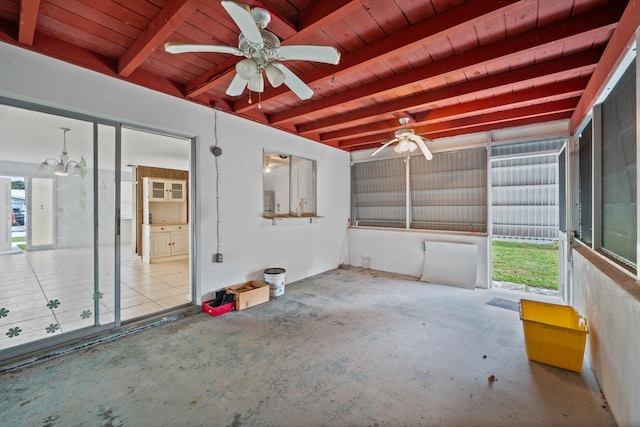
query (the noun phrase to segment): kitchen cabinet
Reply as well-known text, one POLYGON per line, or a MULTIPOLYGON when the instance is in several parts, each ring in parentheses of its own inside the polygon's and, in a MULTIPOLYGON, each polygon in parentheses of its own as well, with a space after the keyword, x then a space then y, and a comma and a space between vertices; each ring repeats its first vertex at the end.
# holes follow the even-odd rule
POLYGON ((187 181, 170 179, 146 177, 142 179, 143 197, 142 252, 142 261, 152 263, 187 258, 189 254, 189 228, 187 216, 187 181))
POLYGON ((186 200, 186 182, 183 180, 174 180, 154 178, 143 178, 146 180, 145 187, 147 187, 149 201, 165 201, 182 202, 186 200))
POLYGON ((153 263, 188 258, 189 250, 189 229, 188 224, 181 224, 169 225, 158 224, 154 225, 143 225, 142 242, 142 258, 143 262, 153 263))

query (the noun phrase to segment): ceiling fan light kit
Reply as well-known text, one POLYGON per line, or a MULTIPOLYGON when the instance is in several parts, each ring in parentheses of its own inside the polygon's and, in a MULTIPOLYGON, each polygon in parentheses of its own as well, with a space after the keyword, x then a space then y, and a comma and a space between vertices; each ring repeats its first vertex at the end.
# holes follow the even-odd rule
POLYGON ((407 117, 401 117, 399 121, 403 127, 395 131, 394 136, 395 137, 390 140, 383 142, 381 147, 374 151, 370 156, 374 156, 382 150, 393 143, 397 143, 393 150, 398 154, 414 152, 419 147, 427 160, 430 160, 434 157, 425 142, 431 140, 415 135, 415 131, 405 127, 409 120, 407 117))
MULTIPOLYGON (((284 84, 302 100, 309 99, 314 93, 312 89, 279 61, 294 60, 301 60, 326 63, 337 65, 340 59, 340 52, 333 46, 312 46, 300 45, 280 46, 280 41, 276 35, 265 29, 271 20, 271 15, 268 10, 258 7, 251 8, 247 5, 229 1, 222 1, 221 4, 233 20, 240 30, 237 48, 229 46, 190 44, 169 42, 164 45, 166 51, 174 54, 192 52, 205 52, 231 54, 246 57, 236 64, 236 72, 226 91, 228 96, 240 96, 246 87, 251 92, 256 92, 260 93, 264 91, 264 74, 272 87, 276 88, 284 84)), ((262 107, 259 102, 258 108, 262 107)))

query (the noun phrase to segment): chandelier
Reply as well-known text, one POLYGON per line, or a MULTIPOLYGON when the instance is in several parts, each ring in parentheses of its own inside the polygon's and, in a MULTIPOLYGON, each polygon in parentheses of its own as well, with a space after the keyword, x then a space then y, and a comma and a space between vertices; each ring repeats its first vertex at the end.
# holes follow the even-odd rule
POLYGON ((83 169, 86 165, 85 159, 81 157, 80 163, 74 160, 70 161, 66 145, 66 133, 72 129, 62 127, 58 129, 63 132, 63 149, 59 161, 54 158, 48 158, 39 165, 38 172, 54 173, 55 175, 64 176, 70 175, 71 176, 77 176, 82 175, 83 169), (53 163, 49 162, 53 160, 53 163))

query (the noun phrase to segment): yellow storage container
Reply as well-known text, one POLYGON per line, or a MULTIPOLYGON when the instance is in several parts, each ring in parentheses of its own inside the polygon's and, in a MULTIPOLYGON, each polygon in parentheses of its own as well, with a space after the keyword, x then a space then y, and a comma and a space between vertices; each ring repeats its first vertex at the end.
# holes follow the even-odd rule
POLYGON ((576 372, 580 372, 582 368, 586 336, 588 329, 586 319, 569 306, 520 299, 520 318, 523 324, 524 334, 527 356, 531 360, 554 366, 576 372))

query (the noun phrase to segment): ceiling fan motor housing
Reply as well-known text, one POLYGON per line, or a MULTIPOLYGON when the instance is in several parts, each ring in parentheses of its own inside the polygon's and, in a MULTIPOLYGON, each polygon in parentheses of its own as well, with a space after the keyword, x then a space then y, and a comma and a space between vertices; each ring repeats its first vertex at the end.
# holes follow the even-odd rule
POLYGON ((395 132, 395 137, 398 138, 406 137, 410 135, 414 135, 415 133, 415 131, 413 129, 403 128, 396 131, 395 132))
POLYGON ((277 36, 270 31, 262 29, 260 32, 264 43, 262 48, 258 48, 248 40, 245 37, 242 33, 239 35, 238 48, 243 52, 245 57, 251 59, 255 59, 259 66, 263 67, 268 63, 275 59, 275 55, 274 50, 280 47, 280 42, 277 36))

